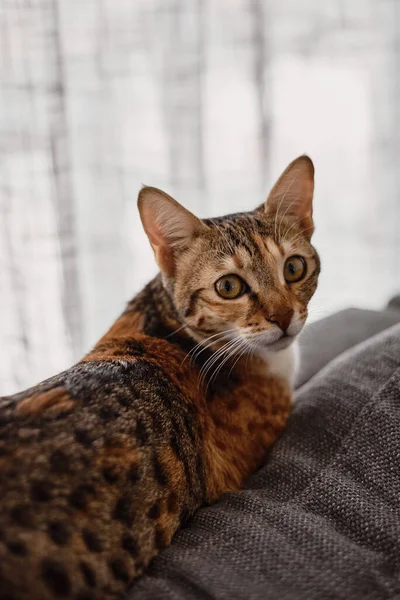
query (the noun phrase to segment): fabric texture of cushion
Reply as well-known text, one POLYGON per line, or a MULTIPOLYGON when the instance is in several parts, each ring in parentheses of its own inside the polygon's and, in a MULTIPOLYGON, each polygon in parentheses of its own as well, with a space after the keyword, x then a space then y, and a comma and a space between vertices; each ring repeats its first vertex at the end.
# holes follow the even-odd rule
POLYGON ((186 528, 177 533, 172 544, 156 558, 148 572, 134 584, 129 596, 133 600, 211 600, 326 600, 330 599, 379 600, 400 598, 400 325, 395 325, 343 354, 331 362, 298 390, 295 407, 286 429, 274 447, 265 466, 251 478, 245 490, 224 496, 217 504, 198 511, 186 528))
POLYGON ((392 326, 400 321, 400 296, 392 299, 385 310, 379 311, 351 308, 339 312, 307 326, 300 338, 301 356, 300 368, 296 381, 296 387, 299 387, 305 383, 331 360, 348 349, 392 326))

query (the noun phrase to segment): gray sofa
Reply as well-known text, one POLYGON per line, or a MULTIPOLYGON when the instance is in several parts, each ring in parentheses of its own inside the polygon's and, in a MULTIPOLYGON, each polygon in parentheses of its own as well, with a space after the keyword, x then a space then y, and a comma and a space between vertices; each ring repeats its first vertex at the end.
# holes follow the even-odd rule
POLYGON ((224 496, 216 505, 198 511, 187 527, 176 535, 173 544, 159 555, 146 574, 135 583, 128 600, 234 600, 297 600, 362 599, 381 600, 400 598, 400 299, 394 299, 386 309, 380 312, 349 309, 309 326, 303 345, 303 361, 296 394, 296 404, 286 429, 271 452, 265 466, 251 478, 245 490, 224 496))

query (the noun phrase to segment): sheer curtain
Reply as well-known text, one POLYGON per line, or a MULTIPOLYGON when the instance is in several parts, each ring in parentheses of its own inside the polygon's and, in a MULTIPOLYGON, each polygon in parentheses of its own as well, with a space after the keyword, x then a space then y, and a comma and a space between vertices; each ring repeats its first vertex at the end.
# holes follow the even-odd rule
POLYGON ((324 262, 320 286, 310 312, 313 319, 349 305, 379 307, 400 288, 400 171, 397 164, 400 153, 400 8, 397 0, 332 0, 300 2, 296 0, 154 0, 0 0, 0 392, 9 394, 67 367, 94 343, 131 298, 156 271, 152 253, 139 224, 135 200, 142 182, 164 188, 201 217, 253 208, 266 196, 268 188, 290 160, 302 152, 310 153, 316 165, 315 242, 324 262))

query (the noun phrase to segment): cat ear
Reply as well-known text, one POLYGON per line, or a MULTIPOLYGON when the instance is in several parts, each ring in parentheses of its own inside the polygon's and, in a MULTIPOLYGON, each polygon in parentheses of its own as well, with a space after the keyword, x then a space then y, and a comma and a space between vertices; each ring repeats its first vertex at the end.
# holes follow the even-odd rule
POLYGON ((287 217, 292 217, 296 218, 306 237, 310 239, 314 230, 312 215, 312 204, 314 189, 314 164, 308 156, 303 155, 291 162, 275 184, 270 193, 263 207, 265 213, 271 215, 276 215, 280 218, 287 217))
POLYGON ((176 254, 189 247, 193 239, 208 229, 204 223, 170 196, 157 188, 144 186, 138 197, 138 206, 142 224, 154 251, 156 259, 161 271, 170 276, 174 273, 176 254))

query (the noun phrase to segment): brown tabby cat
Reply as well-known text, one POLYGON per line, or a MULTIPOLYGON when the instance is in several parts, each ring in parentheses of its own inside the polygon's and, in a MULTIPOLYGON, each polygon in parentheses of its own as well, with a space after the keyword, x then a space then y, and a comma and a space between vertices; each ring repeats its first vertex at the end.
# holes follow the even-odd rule
POLYGON ((161 271, 131 303, 93 350, 75 366, 27 391, 1 400, 0 433, 0 600, 43 600, 61 598, 76 600, 103 600, 120 597, 160 549, 169 543, 176 529, 202 505, 216 501, 226 491, 237 490, 265 458, 266 452, 283 428, 289 414, 294 363, 292 343, 305 323, 308 303, 316 288, 320 261, 310 242, 312 231, 313 164, 305 155, 290 164, 273 189, 266 203, 253 212, 201 221, 162 191, 147 186, 139 193, 139 212, 161 271))

